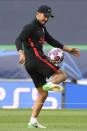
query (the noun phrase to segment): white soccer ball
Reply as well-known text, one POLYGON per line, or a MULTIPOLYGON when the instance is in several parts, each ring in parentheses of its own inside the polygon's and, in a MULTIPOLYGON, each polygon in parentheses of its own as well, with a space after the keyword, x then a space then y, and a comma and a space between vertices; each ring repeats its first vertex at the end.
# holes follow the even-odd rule
POLYGON ((49 51, 48 56, 50 60, 53 64, 60 64, 64 59, 64 53, 62 49, 58 48, 53 48, 53 49, 49 51))

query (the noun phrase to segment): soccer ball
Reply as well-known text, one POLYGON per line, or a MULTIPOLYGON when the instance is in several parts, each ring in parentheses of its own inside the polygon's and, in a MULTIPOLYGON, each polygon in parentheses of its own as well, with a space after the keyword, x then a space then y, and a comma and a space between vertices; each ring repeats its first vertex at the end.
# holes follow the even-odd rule
POLYGON ((49 51, 48 56, 48 57, 53 64, 59 64, 63 61, 64 57, 64 53, 63 50, 62 50, 59 48, 53 48, 53 49, 49 51))

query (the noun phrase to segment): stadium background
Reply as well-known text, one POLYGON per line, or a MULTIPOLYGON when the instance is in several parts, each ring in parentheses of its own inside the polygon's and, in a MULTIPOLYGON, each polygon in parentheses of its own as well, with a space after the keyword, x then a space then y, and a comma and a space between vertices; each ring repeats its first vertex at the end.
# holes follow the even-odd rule
MULTIPOLYGON (((72 56, 65 53, 65 58, 61 66, 66 73, 67 73, 68 77, 67 81, 64 83, 60 83, 66 88, 62 93, 50 92, 48 97, 43 107, 46 110, 42 110, 39 117, 39 121, 44 125, 48 127, 45 131, 86 131, 87 129, 87 90, 87 62, 86 58, 87 54, 87 0, 0 0, 0 131, 28 131, 27 124, 31 115, 33 104, 36 99, 38 94, 34 87, 31 79, 28 75, 24 68, 20 65, 18 61, 19 57, 14 44, 16 38, 22 29, 24 25, 30 22, 35 16, 36 11, 38 6, 45 4, 49 5, 53 8, 53 12, 55 17, 54 19, 50 19, 46 26, 49 32, 58 40, 69 47, 77 47, 81 52, 81 57, 76 57, 72 56), (54 110, 48 110, 52 108, 54 110)), ((51 47, 45 43, 44 50, 46 54, 53 47, 51 47)))
MULTIPOLYGON (((67 80, 65 84, 64 82, 65 89, 63 93, 51 93, 50 91, 47 101, 47 103, 45 103, 44 108, 69 108, 87 108, 87 97, 85 93, 87 90, 87 84, 86 80, 87 76, 87 62, 86 58, 87 54, 87 16, 86 18, 87 12, 87 1, 85 0, 49 0, 36 0, 4 0, 0 0, 0 108, 32 108, 34 102, 38 95, 34 88, 34 86, 31 80, 31 79, 25 70, 25 68, 20 65, 18 61, 19 57, 14 44, 16 38, 21 31, 24 25, 30 22, 35 16, 36 11, 39 6, 43 4, 46 4, 52 7, 54 16, 55 16, 54 19, 50 19, 46 26, 51 35, 62 43, 68 46, 69 47, 77 47, 81 52, 81 56, 79 57, 75 57, 65 53, 65 58, 61 66, 67 74, 68 76, 68 82, 67 80), (73 79, 77 81, 74 84, 71 82, 73 79), (35 92, 35 97, 31 94, 34 94, 31 92, 35 92), (79 94, 78 92, 79 89, 79 94), (71 93, 72 90, 72 95, 71 93)), ((45 42, 44 51, 47 55, 48 52, 52 47, 48 45, 45 42)))

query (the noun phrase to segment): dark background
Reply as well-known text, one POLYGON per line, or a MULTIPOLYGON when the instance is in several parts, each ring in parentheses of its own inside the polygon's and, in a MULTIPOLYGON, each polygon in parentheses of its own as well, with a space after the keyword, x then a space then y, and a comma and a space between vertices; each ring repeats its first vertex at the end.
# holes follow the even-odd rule
POLYGON ((36 11, 39 6, 43 4, 45 4, 51 6, 53 10, 53 13, 55 17, 54 19, 50 19, 46 26, 47 26, 48 31, 58 40, 64 44, 66 44, 71 45, 69 44, 76 45, 86 45, 87 37, 87 0, 0 0, 0 45, 14 44, 14 42, 16 38, 22 29, 23 25, 24 25, 30 22, 35 16, 36 11))

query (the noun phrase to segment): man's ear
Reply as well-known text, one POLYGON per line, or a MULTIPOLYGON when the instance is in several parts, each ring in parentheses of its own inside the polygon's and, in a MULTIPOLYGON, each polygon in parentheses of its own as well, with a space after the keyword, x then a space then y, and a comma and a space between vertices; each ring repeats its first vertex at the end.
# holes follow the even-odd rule
POLYGON ((38 17, 40 13, 38 12, 36 14, 38 17))

